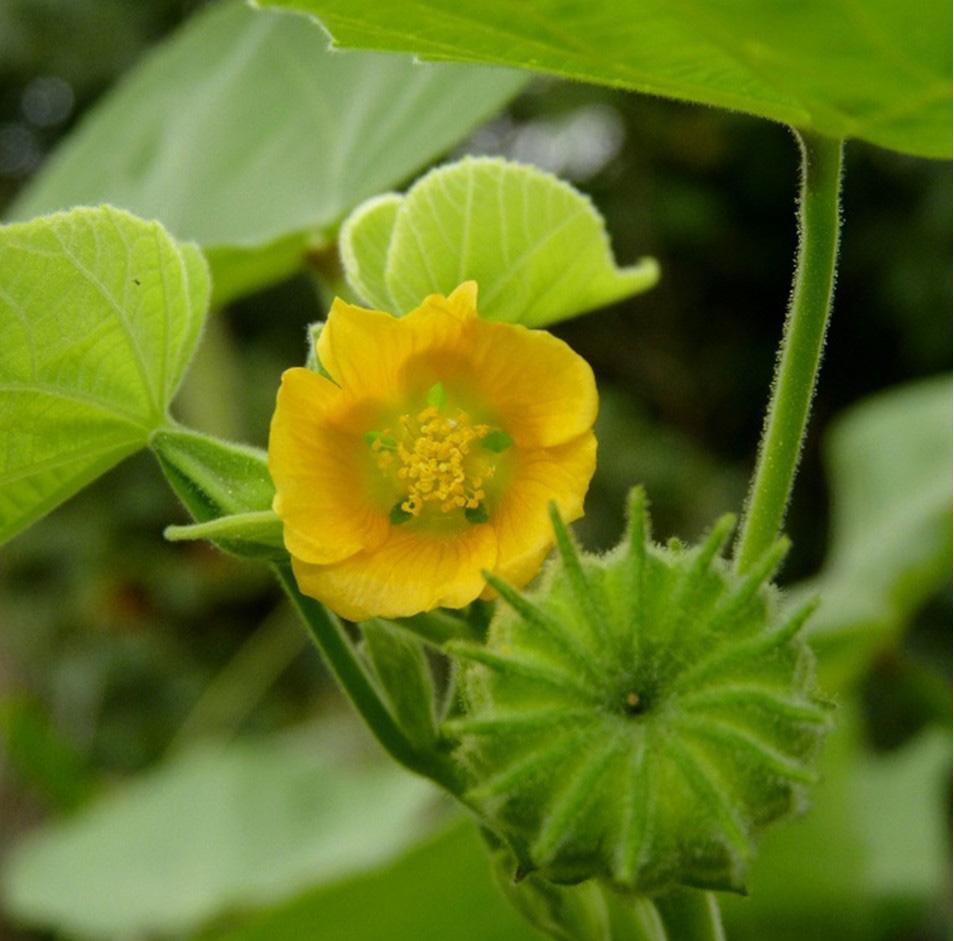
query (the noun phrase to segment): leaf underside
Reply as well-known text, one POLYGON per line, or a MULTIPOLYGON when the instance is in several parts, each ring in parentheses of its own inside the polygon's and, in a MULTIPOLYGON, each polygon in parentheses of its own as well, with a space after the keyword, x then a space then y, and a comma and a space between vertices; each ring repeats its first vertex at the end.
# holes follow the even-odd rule
POLYGON ((25 219, 54 210, 106 202, 160 221, 178 237, 196 241, 209 253, 217 301, 246 292, 291 272, 301 262, 308 240, 328 231, 361 200, 403 181, 504 105, 527 81, 521 73, 456 64, 424 65, 405 57, 330 52, 326 35, 315 25, 279 13, 250 10, 243 2, 214 3, 153 52, 98 104, 24 191, 11 210, 12 218, 25 219))
POLYGON ((914 6, 890 0, 801 0, 797 3, 767 3, 762 0, 737 0, 729 5, 693 0, 594 0, 570 5, 562 0, 421 0, 410 6, 402 0, 265 0, 269 3, 318 16, 340 46, 411 52, 430 59, 450 59, 513 66, 636 91, 742 111, 834 137, 852 137, 910 154, 940 158, 951 154, 951 6, 943 0, 927 0, 914 6))

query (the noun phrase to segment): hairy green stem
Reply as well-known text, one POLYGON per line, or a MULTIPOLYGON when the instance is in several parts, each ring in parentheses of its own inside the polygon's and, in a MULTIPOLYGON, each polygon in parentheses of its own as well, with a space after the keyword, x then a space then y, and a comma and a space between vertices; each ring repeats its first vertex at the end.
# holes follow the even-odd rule
POLYGON ((421 754, 407 738, 395 720, 337 617, 318 602, 303 595, 299 590, 293 574, 287 565, 276 565, 273 570, 343 690, 378 741, 393 758, 408 769, 431 779, 454 794, 459 790, 455 767, 448 755, 441 754, 421 754))
POLYGON ((736 568, 744 573, 769 549, 782 527, 799 459, 822 354, 834 286, 840 222, 839 207, 843 142, 796 130, 802 158, 802 172, 798 214, 799 248, 792 297, 786 322, 756 466, 736 553, 736 568))

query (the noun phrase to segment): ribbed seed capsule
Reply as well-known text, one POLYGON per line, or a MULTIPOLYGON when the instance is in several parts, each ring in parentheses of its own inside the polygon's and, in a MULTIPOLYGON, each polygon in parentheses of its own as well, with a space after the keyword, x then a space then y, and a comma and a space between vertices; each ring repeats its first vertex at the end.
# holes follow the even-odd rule
POLYGON ((650 541, 644 494, 636 489, 631 497, 628 535, 617 549, 601 558, 579 553, 563 523, 553 515, 559 553, 534 591, 523 594, 491 578, 502 599, 484 645, 453 644, 449 651, 468 662, 462 678, 463 714, 445 724, 445 732, 458 740, 457 756, 473 778, 468 800, 513 851, 523 872, 535 871, 554 882, 571 883, 595 877, 641 892, 653 892, 679 884, 742 891, 756 831, 802 805, 813 776, 810 764, 829 722, 829 709, 813 696, 813 658, 798 634, 811 609, 783 615, 779 592, 769 584, 788 547, 780 541, 750 573, 740 577, 720 556, 735 521, 723 517, 699 547, 657 546, 650 541))

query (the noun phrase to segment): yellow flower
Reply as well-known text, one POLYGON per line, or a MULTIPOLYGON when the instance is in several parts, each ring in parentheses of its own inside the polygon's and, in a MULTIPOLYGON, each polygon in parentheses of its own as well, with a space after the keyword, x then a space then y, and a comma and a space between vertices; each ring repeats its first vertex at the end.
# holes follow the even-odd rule
POLYGON ((335 301, 317 344, 318 360, 331 379, 303 367, 285 371, 270 432, 269 467, 276 486, 274 509, 283 521, 285 542, 300 589, 348 619, 407 616, 440 606, 461 607, 489 593, 481 572, 490 571, 518 587, 533 578, 553 544, 547 506, 553 500, 565 520, 579 518, 596 459, 595 420, 598 399, 591 369, 564 342, 543 331, 478 319, 476 283, 467 281, 447 297, 433 294, 404 318, 335 301))

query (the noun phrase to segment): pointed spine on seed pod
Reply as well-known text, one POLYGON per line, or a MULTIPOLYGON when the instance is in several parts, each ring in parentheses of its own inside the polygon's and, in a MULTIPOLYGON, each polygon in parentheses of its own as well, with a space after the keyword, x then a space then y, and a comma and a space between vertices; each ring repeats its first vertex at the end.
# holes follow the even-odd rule
POLYGON ((461 713, 443 726, 472 782, 466 800, 513 853, 521 870, 563 884, 596 877, 637 892, 656 892, 679 884, 742 891, 756 833, 770 822, 802 807, 814 775, 812 761, 830 721, 830 709, 813 695, 813 656, 798 634, 813 606, 786 615, 772 580, 788 548, 780 539, 746 576, 736 574, 722 555, 734 526, 734 517, 722 517, 697 547, 653 544, 643 490, 636 488, 630 496, 627 532, 622 544, 603 558, 582 553, 555 509, 552 513, 557 551, 535 590, 520 592, 490 574, 486 579, 502 598, 484 644, 453 642, 447 650, 464 662, 461 713))

